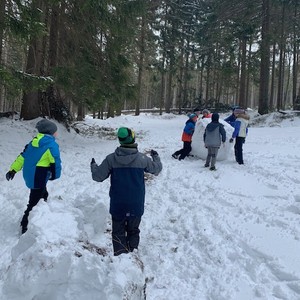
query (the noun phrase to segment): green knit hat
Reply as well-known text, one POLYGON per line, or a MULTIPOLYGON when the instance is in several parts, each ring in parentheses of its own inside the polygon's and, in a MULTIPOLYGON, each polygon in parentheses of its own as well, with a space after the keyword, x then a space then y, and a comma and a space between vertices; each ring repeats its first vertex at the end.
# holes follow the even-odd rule
POLYGON ((125 127, 122 127, 118 129, 118 138, 121 145, 126 144, 131 144, 135 143, 135 136, 134 131, 130 129, 125 127))

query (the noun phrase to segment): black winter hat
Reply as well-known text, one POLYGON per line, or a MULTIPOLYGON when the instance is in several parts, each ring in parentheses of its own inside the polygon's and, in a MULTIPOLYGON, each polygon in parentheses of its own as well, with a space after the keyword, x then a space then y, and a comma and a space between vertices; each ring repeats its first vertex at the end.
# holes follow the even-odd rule
POLYGON ((212 122, 218 122, 219 120, 219 114, 217 113, 213 113, 211 118, 212 120, 212 122))
POLYGON ((36 124, 36 128, 39 132, 40 133, 53 135, 57 130, 57 128, 56 124, 46 119, 42 119, 36 124))

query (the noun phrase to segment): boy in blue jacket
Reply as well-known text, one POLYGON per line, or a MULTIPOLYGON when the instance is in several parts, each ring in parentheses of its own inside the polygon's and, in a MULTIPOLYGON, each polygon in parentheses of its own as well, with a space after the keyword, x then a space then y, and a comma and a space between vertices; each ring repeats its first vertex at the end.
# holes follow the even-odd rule
POLYGON ((172 156, 173 158, 181 160, 184 160, 186 156, 188 156, 192 149, 191 145, 192 143, 192 137, 194 133, 196 123, 198 118, 196 114, 194 113, 193 113, 189 115, 189 119, 186 121, 185 126, 183 130, 182 137, 183 144, 183 148, 173 153, 172 156))
POLYGON ((125 253, 131 252, 138 247, 140 238, 139 234, 140 232, 139 227, 144 210, 145 194, 144 172, 158 175, 162 169, 162 165, 158 153, 151 149, 151 154, 152 159, 138 151, 134 131, 125 127, 121 127, 118 131, 118 137, 120 145, 115 151, 107 156, 100 165, 96 165, 94 157, 91 162, 91 167, 92 179, 98 182, 102 182, 110 176, 111 187, 109 192, 110 200, 110 213, 112 217, 112 239, 114 254, 116 256, 125 253))
POLYGON ((6 175, 7 181, 12 180, 17 172, 23 169, 23 177, 27 187, 30 189, 29 201, 21 222, 22 234, 27 231, 28 219, 29 213, 42 197, 47 202, 48 192, 46 187, 48 180, 54 180, 59 178, 61 174, 61 163, 59 147, 55 140, 55 136, 57 135, 57 128, 56 124, 46 119, 42 119, 35 125, 39 133, 37 135, 30 143, 26 145, 23 151, 12 164, 6 175))

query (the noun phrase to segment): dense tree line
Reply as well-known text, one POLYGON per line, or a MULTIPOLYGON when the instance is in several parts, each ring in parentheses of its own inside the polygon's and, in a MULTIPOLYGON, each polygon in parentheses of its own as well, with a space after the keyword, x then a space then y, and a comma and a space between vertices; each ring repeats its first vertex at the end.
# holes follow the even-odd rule
POLYGON ((105 111, 110 117, 124 109, 133 109, 138 116, 140 109, 156 107, 169 113, 173 108, 182 109, 196 106, 221 108, 230 105, 257 108, 261 114, 283 109, 300 109, 300 84, 299 73, 300 41, 300 0, 129 0, 27 0, 22 1, 0 0, 0 111, 11 110, 20 110, 22 119, 31 119, 40 116, 50 116, 62 121, 75 117, 80 120, 88 110, 101 118, 105 111))

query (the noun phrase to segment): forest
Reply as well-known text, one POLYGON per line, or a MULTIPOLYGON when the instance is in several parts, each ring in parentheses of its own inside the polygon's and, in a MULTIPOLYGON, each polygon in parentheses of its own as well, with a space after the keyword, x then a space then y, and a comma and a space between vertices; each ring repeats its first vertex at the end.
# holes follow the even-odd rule
POLYGON ((300 43, 300 0, 19 0, 0 0, 0 112, 17 111, 24 120, 30 120, 44 115, 59 121, 82 120, 87 112, 98 118, 111 117, 127 110, 136 115, 147 109, 157 109, 158 113, 175 111, 181 113, 194 107, 209 108, 221 111, 236 105, 245 108, 257 109, 260 114, 289 109, 300 110, 300 77, 299 73, 300 43))

